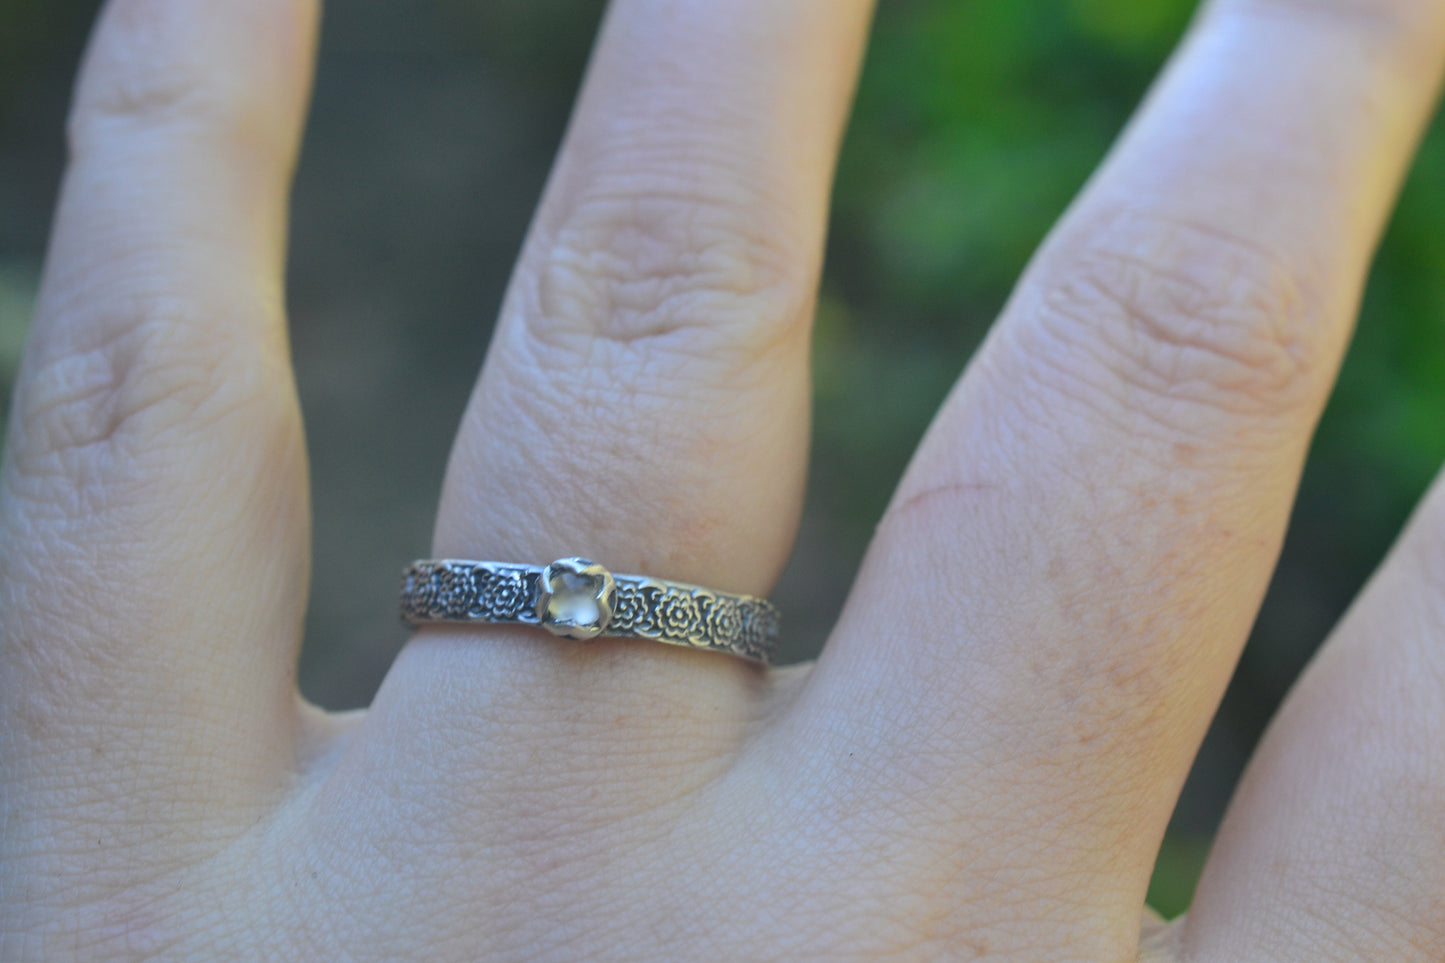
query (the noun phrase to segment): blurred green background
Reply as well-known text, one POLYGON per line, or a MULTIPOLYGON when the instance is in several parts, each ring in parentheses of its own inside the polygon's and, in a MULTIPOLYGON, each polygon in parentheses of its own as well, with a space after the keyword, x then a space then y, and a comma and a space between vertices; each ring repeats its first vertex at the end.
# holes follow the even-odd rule
MULTIPOLYGON (((313 461, 317 561, 301 678, 307 695, 330 707, 365 705, 405 635, 393 616, 397 571, 428 548, 432 510, 451 434, 480 361, 506 278, 564 122, 602 5, 596 0, 332 0, 328 7, 315 105, 296 191, 290 287, 295 351, 313 461)), ((1191 16, 1188 0, 883 0, 839 174, 816 349, 817 422, 809 505, 796 557, 776 595, 789 615, 791 657, 817 651, 894 481, 926 423, 996 313, 1029 254, 1108 147, 1191 16)), ((1445 454, 1445 128, 1429 134, 1375 268, 1359 332, 1313 450, 1283 558, 1258 624, 1182 798, 1151 895, 1166 914, 1183 909, 1234 779, 1282 694, 1380 557, 1445 454)), ((7 398, 30 309, 63 156, 62 126, 69 84, 96 0, 0 0, 0 384, 7 398)))

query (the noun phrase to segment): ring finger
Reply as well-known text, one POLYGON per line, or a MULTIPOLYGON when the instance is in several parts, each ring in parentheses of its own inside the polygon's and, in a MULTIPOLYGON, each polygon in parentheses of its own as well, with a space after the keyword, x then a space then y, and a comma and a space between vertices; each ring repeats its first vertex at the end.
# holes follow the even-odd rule
MULTIPOLYGON (((440 504, 433 555, 539 564, 564 556, 588 555, 611 568, 760 596, 770 588, 792 545, 803 485, 808 427, 808 342, 832 169, 859 62, 871 6, 868 0, 731 0, 618 0, 609 11, 573 122, 516 269, 485 367, 460 429, 440 504)), ((498 808, 531 807, 543 783, 532 762, 541 743, 559 784, 570 785, 581 769, 595 774, 598 749, 648 757, 658 779, 669 764, 692 764, 735 742, 755 711, 761 676, 742 661, 633 641, 588 645, 538 638, 533 630, 423 630, 399 658, 368 715, 367 730, 381 747, 452 732, 479 757, 450 767, 436 778, 473 780, 485 754, 488 797, 498 808), (578 732, 606 732, 605 747, 578 732)))

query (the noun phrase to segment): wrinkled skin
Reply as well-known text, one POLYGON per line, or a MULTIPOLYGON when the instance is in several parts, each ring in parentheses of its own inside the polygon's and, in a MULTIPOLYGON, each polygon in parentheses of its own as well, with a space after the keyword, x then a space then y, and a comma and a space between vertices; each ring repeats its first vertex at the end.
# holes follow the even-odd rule
MULTIPOLYGON (((1440 960, 1445 954, 1445 493, 1436 489, 1277 717, 1232 804, 1188 917, 1166 928, 1148 921, 1143 896, 1164 826, 1272 571, 1309 437, 1345 348, 1371 254, 1434 98, 1445 50, 1445 6, 1431 0, 1216 0, 1200 18, 1118 147, 1049 238, 922 443, 877 534, 842 618, 817 664, 764 672, 734 659, 633 641, 572 642, 507 628, 418 631, 366 712, 330 716, 300 702, 294 678, 308 570, 306 465, 281 308, 286 199, 309 82, 318 13, 311 0, 110 0, 90 46, 71 121, 72 156, 8 438, 0 513, 0 956, 7 960, 203 959, 650 960, 1440 960)), ((870 17, 867 0, 614 0, 569 133, 527 242, 452 456, 436 524, 434 555, 535 562, 582 554, 623 570, 765 595, 797 530, 808 429, 808 342, 832 167, 870 17)))

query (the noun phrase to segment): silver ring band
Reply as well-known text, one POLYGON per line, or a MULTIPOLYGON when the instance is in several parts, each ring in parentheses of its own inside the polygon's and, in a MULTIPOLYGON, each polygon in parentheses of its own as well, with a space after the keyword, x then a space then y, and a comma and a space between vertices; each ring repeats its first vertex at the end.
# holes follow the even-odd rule
POLYGON ((724 652, 766 664, 771 662, 778 640, 780 616, 776 606, 762 598, 717 592, 697 586, 635 575, 616 575, 588 559, 568 558, 543 566, 461 560, 419 560, 404 573, 400 602, 403 621, 415 625, 432 623, 515 624, 539 626, 559 636, 586 640, 601 635, 645 639, 672 645, 724 652))

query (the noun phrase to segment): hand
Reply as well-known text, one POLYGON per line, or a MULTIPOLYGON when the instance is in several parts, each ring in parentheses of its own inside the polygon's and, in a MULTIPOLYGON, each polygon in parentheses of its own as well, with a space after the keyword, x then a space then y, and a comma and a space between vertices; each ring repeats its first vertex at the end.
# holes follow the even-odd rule
MULTIPOLYGON (((1369 260, 1445 63, 1445 6, 1421 0, 1215 0, 1108 161, 1049 239, 918 451, 877 534, 844 614, 818 664, 765 672, 728 657, 621 639, 579 644, 507 627, 418 631, 367 712, 329 716, 300 702, 294 679, 308 571, 306 466, 282 315, 284 208, 308 87, 317 10, 311 0, 110 0, 89 52, 71 123, 73 154, 8 439, 0 514, 0 958, 19 959, 1002 960, 1439 960, 1445 940, 1445 491, 1434 494, 1275 721, 1234 802, 1186 922, 1140 925, 1146 884, 1168 816, 1270 577, 1307 443, 1343 352, 1369 260)), ((870 14, 866 0, 616 0, 451 456, 432 554, 533 563, 582 554, 622 570, 765 595, 786 559, 797 525, 808 433, 808 340, 831 173, 870 14)))

